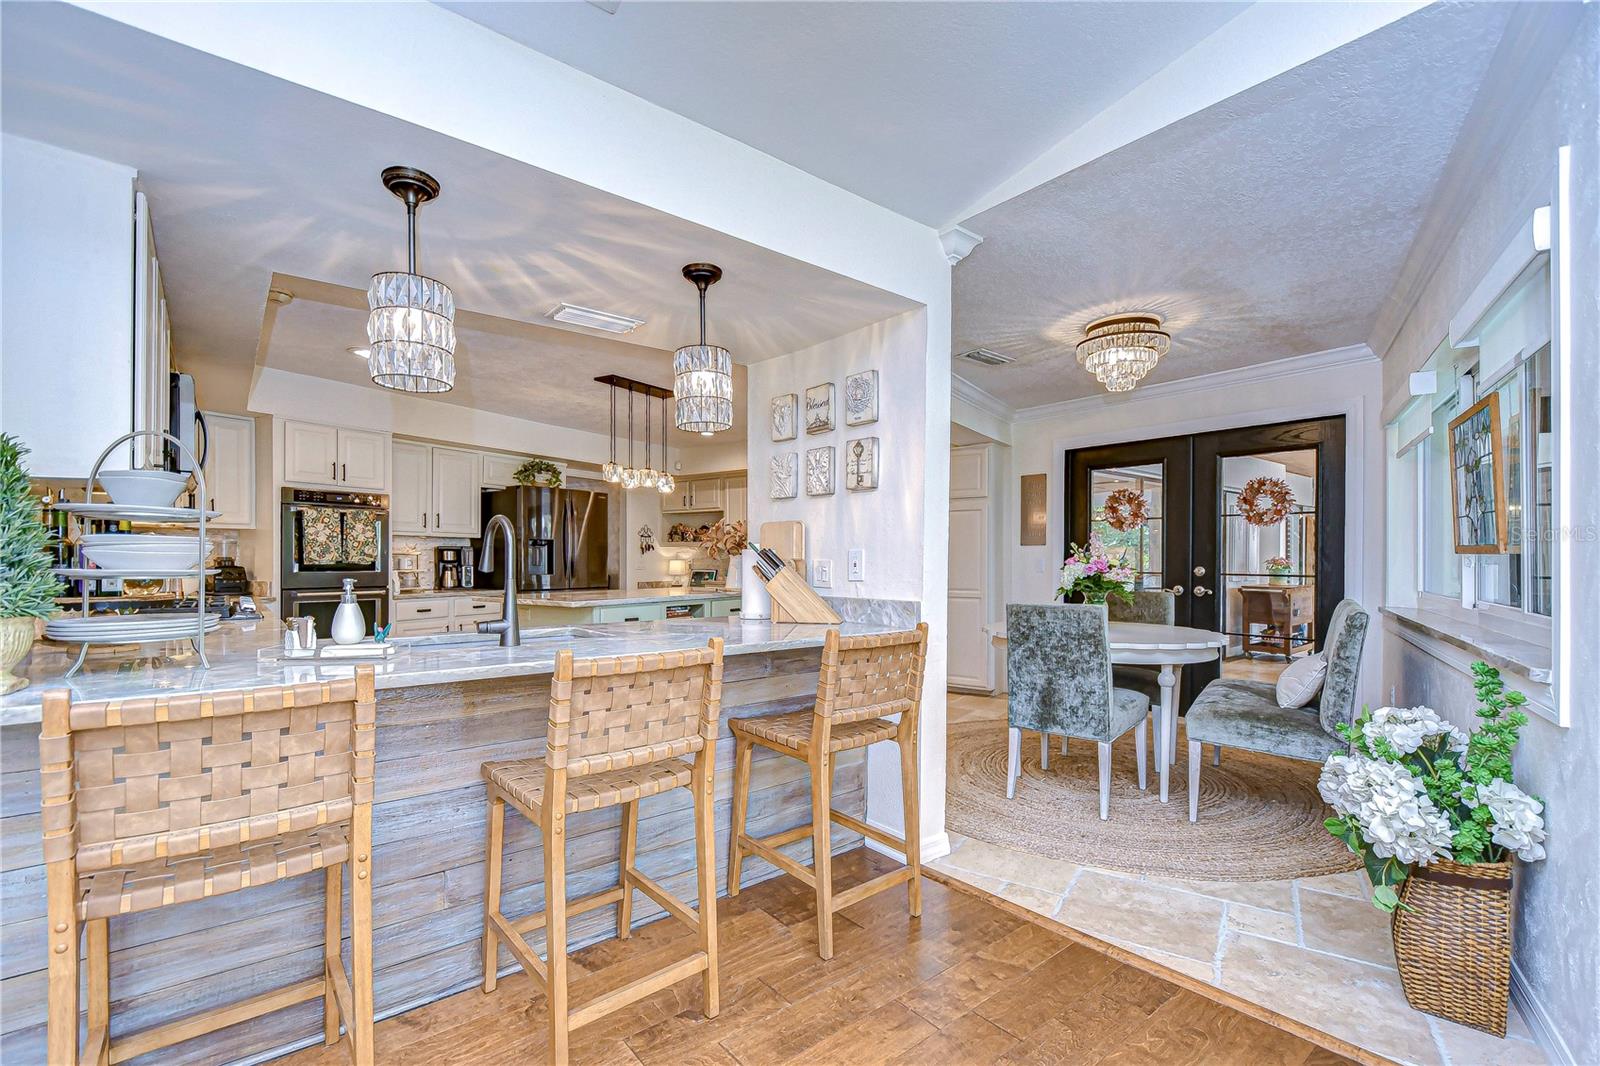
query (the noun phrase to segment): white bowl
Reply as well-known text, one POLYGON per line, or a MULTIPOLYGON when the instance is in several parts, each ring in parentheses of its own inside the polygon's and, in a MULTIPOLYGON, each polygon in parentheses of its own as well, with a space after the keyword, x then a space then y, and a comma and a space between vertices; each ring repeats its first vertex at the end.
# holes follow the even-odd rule
POLYGON ((128 506, 170 507, 186 486, 189 478, 189 474, 154 470, 135 470, 113 471, 102 470, 97 476, 102 487, 116 504, 128 506))
POLYGON ((82 548, 85 555, 99 567, 117 570, 198 570, 202 561, 209 554, 212 544, 208 541, 203 547, 195 536, 126 533, 89 534, 82 538, 82 548))

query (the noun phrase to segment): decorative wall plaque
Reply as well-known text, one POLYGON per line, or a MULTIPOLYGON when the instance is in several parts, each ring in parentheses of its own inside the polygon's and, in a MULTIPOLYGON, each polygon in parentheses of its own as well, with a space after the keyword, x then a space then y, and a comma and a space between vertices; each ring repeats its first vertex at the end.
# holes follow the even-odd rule
POLYGON ((879 398, 878 373, 875 369, 847 375, 845 385, 845 423, 851 426, 870 424, 876 422, 879 416, 879 398))
POLYGON ((793 451, 772 456, 769 460, 769 474, 770 498, 775 500, 792 499, 798 495, 798 454, 793 451))
POLYGON ((773 398, 771 402, 771 441, 780 442, 796 439, 798 431, 798 396, 794 392, 773 398))
POLYGON ((1047 504, 1046 496, 1047 476, 1041 473, 1020 476, 1020 546, 1041 546, 1046 544, 1047 504))
POLYGON ((806 453, 806 491, 808 496, 825 496, 834 494, 834 447, 830 445, 808 449, 806 453))
POLYGON ((844 447, 845 487, 850 491, 868 491, 878 488, 878 469, 879 437, 863 437, 846 440, 844 447))
POLYGON ((805 393, 805 409, 806 431, 809 435, 828 432, 835 428, 834 407, 834 385, 830 382, 808 388, 805 393))

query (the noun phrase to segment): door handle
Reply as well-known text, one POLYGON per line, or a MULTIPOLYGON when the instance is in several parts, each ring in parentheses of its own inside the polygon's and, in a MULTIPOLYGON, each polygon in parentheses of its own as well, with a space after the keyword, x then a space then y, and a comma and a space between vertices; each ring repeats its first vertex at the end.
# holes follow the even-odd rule
POLYGON ((1206 572, 1206 568, 1203 566, 1197 566, 1192 570, 1195 577, 1203 577, 1206 572))
POLYGON ((342 471, 341 476, 341 481, 348 481, 348 471, 347 464, 341 464, 342 471))
POLYGON ((332 467, 330 476, 332 480, 338 481, 338 465, 336 460, 331 463, 331 467, 332 467))
POLYGON ((1173 587, 1167 590, 1175 596, 1181 596, 1185 590, 1183 585, 1174 585, 1173 587))
POLYGON ((1193 592, 1196 597, 1203 597, 1209 594, 1210 590, 1200 585, 1195 585, 1193 588, 1193 592))

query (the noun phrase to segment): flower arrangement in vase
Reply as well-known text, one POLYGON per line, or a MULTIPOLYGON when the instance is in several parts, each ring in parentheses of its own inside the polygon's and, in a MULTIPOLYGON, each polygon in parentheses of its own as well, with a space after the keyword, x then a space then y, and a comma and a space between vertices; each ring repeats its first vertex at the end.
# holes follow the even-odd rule
POLYGON ((742 520, 729 521, 723 518, 708 529, 698 535, 697 540, 712 558, 725 557, 729 559, 728 570, 724 578, 724 587, 731 589, 739 587, 741 580, 739 561, 748 544, 746 523, 742 520))
POLYGON ((1290 560, 1285 556, 1276 556, 1264 560, 1264 566, 1270 576, 1269 581, 1274 584, 1285 584, 1289 582, 1289 574, 1291 570, 1290 560))
POLYGON ((1089 545, 1082 547, 1074 543, 1069 546, 1069 552, 1060 572, 1060 584, 1056 594, 1069 599, 1075 595, 1080 595, 1085 603, 1104 604, 1113 597, 1125 603, 1131 603, 1135 574, 1130 568, 1114 564, 1098 538, 1091 536, 1089 545))

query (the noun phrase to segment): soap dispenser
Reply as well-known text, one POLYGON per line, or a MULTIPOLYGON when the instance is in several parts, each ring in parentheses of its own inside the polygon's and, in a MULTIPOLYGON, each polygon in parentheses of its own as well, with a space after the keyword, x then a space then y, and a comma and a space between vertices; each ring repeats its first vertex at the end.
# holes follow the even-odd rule
POLYGON ((331 635, 336 644, 347 645, 361 642, 366 637, 366 622, 365 617, 355 597, 355 579, 346 577, 342 582, 343 590, 340 602, 333 617, 331 635))

